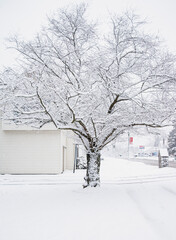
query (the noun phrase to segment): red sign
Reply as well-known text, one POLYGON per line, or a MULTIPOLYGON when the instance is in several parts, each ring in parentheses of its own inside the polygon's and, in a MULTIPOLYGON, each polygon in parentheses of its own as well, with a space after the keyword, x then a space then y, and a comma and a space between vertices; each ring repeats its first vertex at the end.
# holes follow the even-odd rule
POLYGON ((129 143, 132 144, 133 144, 133 137, 130 137, 129 139, 129 143))

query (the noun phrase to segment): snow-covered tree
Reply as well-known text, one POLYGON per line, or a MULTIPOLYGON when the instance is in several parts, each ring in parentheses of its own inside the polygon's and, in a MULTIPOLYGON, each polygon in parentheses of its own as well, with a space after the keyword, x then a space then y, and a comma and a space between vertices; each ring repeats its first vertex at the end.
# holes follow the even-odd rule
POLYGON ((176 73, 174 68, 175 57, 161 49, 159 40, 143 32, 143 23, 136 14, 126 13, 120 16, 112 16, 108 23, 108 27, 104 27, 105 33, 100 32, 98 26, 87 19, 86 5, 82 4, 65 10, 60 10, 49 20, 49 24, 37 35, 33 41, 26 42, 15 38, 11 39, 12 47, 21 53, 20 68, 6 70, 2 79, 8 86, 4 98, 4 118, 17 124, 25 124, 40 128, 47 123, 53 123, 57 129, 71 130, 77 135, 84 145, 87 152, 87 170, 84 187, 89 186, 97 186, 101 183, 99 173, 100 167, 100 152, 106 145, 128 130, 137 126, 158 127, 165 125, 173 113, 173 106, 174 100, 173 88, 176 78, 176 73))
POLYGON ((0 73, 0 120, 1 118, 1 109, 3 105, 3 101, 6 100, 5 97, 4 93, 5 93, 7 89, 7 85, 6 82, 3 81, 3 78, 4 74, 1 75, 0 73))
POLYGON ((176 156, 176 125, 174 125, 173 129, 170 133, 168 139, 168 150, 170 155, 175 156, 176 156))

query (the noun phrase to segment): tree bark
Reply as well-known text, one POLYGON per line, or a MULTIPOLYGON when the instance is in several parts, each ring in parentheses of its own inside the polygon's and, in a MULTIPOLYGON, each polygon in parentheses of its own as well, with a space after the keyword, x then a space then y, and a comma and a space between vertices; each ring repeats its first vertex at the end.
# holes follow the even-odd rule
POLYGON ((100 173, 99 175, 100 169, 100 153, 98 152, 89 152, 91 153, 87 153, 87 170, 85 180, 85 184, 83 186, 84 188, 89 186, 91 187, 95 187, 100 186, 100 173))

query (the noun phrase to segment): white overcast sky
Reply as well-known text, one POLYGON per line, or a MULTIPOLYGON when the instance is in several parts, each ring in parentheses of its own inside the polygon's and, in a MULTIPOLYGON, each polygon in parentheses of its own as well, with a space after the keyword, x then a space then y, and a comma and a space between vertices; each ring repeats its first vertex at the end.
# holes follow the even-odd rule
MULTIPOLYGON (((51 15, 56 9, 67 5, 73 3, 78 3, 83 1, 77 0, 10 0, 0 0, 0 69, 4 66, 11 65, 14 61, 15 54, 11 50, 7 50, 5 40, 9 36, 15 34, 21 34, 24 38, 29 39, 40 29, 41 25, 45 23, 47 15, 51 15)), ((150 24, 150 29, 155 33, 159 33, 165 40, 167 45, 170 50, 176 52, 176 0, 85 0, 89 5, 90 16, 96 17, 105 18, 108 11, 120 13, 130 8, 134 9, 141 17, 146 18, 150 24)))

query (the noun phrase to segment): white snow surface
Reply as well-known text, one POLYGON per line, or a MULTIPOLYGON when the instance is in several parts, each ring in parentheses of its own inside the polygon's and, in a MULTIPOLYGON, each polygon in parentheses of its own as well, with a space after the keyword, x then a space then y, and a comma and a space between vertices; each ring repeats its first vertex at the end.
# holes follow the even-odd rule
POLYGON ((105 240, 176 240, 175 226, 176 218, 176 168, 164 168, 160 169, 155 166, 151 166, 126 160, 105 158, 102 162, 101 179, 101 187, 82 189, 81 185, 85 170, 79 170, 74 174, 70 171, 66 171, 65 174, 52 176, 48 175, 43 176, 1 175, 0 180, 0 240, 105 240))

